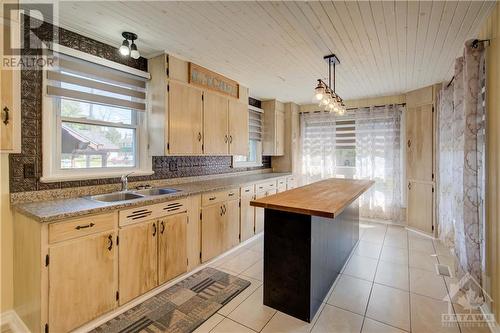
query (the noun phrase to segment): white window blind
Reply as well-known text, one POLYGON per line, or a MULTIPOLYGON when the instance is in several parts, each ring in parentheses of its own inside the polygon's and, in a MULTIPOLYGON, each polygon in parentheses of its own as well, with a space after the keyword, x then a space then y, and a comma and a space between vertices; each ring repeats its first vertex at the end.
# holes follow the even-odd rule
POLYGON ((58 65, 55 69, 47 70, 47 95, 57 97, 84 102, 129 109, 140 111, 146 111, 146 79, 134 75, 79 59, 69 56, 57 54, 58 65))

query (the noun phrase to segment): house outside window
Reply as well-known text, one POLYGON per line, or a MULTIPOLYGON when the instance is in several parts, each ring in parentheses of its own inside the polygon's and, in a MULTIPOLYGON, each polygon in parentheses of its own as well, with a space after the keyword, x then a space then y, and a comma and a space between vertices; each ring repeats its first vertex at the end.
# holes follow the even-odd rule
POLYGON ((58 67, 44 70, 44 100, 43 109, 44 119, 48 119, 43 128, 44 156, 42 182, 77 179, 113 177, 132 172, 138 175, 152 174, 150 158, 146 149, 148 141, 146 127, 146 80, 142 77, 71 56, 57 53, 58 67))

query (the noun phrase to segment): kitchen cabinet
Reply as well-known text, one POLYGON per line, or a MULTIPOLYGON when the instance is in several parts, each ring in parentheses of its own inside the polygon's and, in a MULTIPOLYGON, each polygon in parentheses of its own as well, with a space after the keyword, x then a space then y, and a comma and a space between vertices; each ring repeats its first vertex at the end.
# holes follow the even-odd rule
POLYGON ((119 278, 120 306, 152 289, 158 285, 157 266, 157 229, 158 227, 156 219, 123 227, 119 231, 119 278))
POLYGON ((182 213, 169 216, 159 220, 158 225, 159 238, 158 241, 158 274, 159 284, 162 284, 170 280, 187 271, 187 221, 188 217, 187 213, 182 213))
POLYGON ((117 292, 118 288, 116 272, 117 252, 115 244, 116 232, 111 231, 83 237, 53 246, 48 250, 50 261, 48 268, 48 279, 49 283, 48 294, 48 323, 51 332, 67 332, 117 307, 117 292))
MULTIPOLYGON (((21 148, 21 119, 20 96, 20 69, 7 69, 7 67, 0 69, 0 153, 19 153, 21 148)), ((4 55, 8 53, 4 51, 4 45, 16 45, 16 41, 11 40, 11 38, 18 38, 20 27, 18 18, 7 19, 8 15, 3 16, 3 4, 0 10, 0 14, 3 19, 0 25, 0 54, 4 55)), ((17 3, 17 1, 8 1, 8 3, 17 3)))
POLYGON ((248 151, 248 115, 247 104, 242 103, 237 100, 208 91, 204 91, 204 123, 203 136, 204 140, 203 151, 205 155, 247 155, 248 151))
POLYGON ((289 190, 297 187, 297 179, 293 176, 287 176, 286 179, 286 189, 289 190))
POLYGON ((187 202, 188 208, 187 237, 186 244, 187 242, 187 255, 188 265, 187 270, 190 271, 197 267, 201 262, 200 254, 201 252, 201 224, 200 220, 201 208, 201 195, 193 195, 189 196, 187 202))
POLYGON ((228 125, 228 112, 229 102, 227 97, 212 92, 204 91, 204 101, 203 105, 204 119, 203 127, 204 135, 204 153, 212 155, 227 155, 228 153, 229 142, 228 125))
POLYGON ((263 155, 272 156, 280 156, 284 155, 285 131, 285 123, 284 104, 276 100, 271 100, 269 101, 263 101, 261 105, 264 111, 263 124, 263 155))
POLYGON ((279 193, 283 192, 287 190, 287 181, 286 177, 282 177, 277 179, 277 193, 279 193))
POLYGON ((243 103, 236 100, 230 99, 229 102, 228 115, 229 113, 229 121, 228 125, 229 129, 229 155, 242 155, 246 156, 248 154, 249 144, 249 128, 248 107, 247 103, 243 103))
POLYGON ((206 262, 238 244, 239 242, 240 213, 239 206, 239 189, 234 189, 208 193, 202 195, 202 208, 201 221, 202 247, 201 252, 202 262, 206 262))
POLYGON ((245 241, 255 235, 255 207, 250 206, 250 202, 254 199, 255 195, 255 185, 249 185, 241 188, 240 196, 241 196, 240 203, 240 226, 241 242, 245 241))
POLYGON ((406 98, 407 103, 405 112, 406 120, 406 175, 407 189, 406 193, 407 203, 407 222, 408 226, 430 234, 434 231, 435 201, 433 190, 435 183, 435 149, 436 139, 435 130, 437 102, 436 98, 439 85, 434 85, 423 88, 407 93, 406 98))
MULTIPOLYGON (((277 192, 277 180, 272 180, 274 181, 269 181, 257 184, 256 187, 256 193, 255 198, 258 199, 271 195, 276 194, 277 192)), ((255 207, 255 234, 261 233, 264 229, 264 208, 255 207)))
POLYGON ((167 152, 171 155, 201 155, 203 151, 202 149, 203 139, 202 127, 203 111, 202 91, 190 85, 174 81, 170 81, 168 85, 168 135, 167 152))
POLYGON ((433 214, 433 202, 434 193, 433 189, 434 185, 432 183, 428 183, 415 181, 409 181, 407 186, 408 188, 408 196, 407 219, 408 225, 416 229, 429 233, 433 232, 432 226, 433 214))

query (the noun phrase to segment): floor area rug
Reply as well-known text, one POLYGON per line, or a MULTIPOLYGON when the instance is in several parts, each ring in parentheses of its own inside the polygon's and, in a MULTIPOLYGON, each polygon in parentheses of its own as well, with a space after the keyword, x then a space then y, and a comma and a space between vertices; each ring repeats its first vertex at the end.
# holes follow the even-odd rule
POLYGON ((165 290, 98 327, 91 332, 122 333, 142 332, 165 332, 188 333, 193 331, 216 312, 250 285, 248 281, 212 268, 204 268, 171 287, 165 290))

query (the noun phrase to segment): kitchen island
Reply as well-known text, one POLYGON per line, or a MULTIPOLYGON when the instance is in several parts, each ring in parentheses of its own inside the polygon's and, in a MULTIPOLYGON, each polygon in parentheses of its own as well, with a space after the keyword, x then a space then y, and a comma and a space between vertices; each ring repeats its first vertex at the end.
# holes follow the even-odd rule
POLYGON ((359 238, 359 209, 358 198, 373 185, 374 181, 331 178, 264 198, 252 201, 250 205, 265 208, 264 245, 264 304, 287 314, 308 322, 312 320, 359 238))

